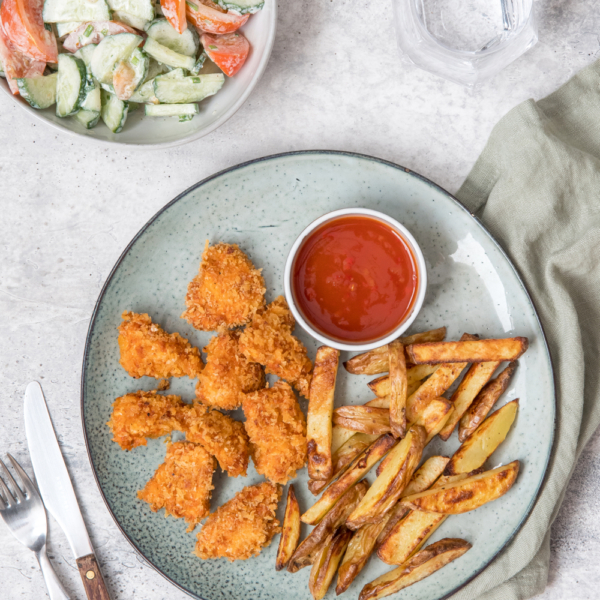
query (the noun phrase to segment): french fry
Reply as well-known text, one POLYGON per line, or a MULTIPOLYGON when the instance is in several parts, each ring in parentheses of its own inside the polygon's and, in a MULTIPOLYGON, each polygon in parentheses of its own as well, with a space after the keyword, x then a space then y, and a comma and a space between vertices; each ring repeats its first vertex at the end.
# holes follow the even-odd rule
MULTIPOLYGON (((356 356, 344 363, 344 366, 348 372, 353 374, 372 375, 383 373, 388 371, 388 347, 386 345, 356 356)), ((447 328, 443 327, 438 329, 416 334, 409 336, 398 338, 399 342, 406 346, 417 343, 442 341, 445 337, 447 328)))
POLYGON ((343 525, 349 515, 364 496, 368 488, 367 480, 363 480, 346 491, 335 505, 324 517, 319 524, 296 549, 288 564, 288 571, 293 573, 313 563, 323 545, 330 541, 337 529, 343 525))
POLYGON ((426 435, 424 428, 418 425, 412 425, 406 434, 405 438, 392 450, 386 459, 384 466, 374 483, 361 501, 347 519, 346 526, 350 529, 355 530, 365 524, 376 522, 396 503, 411 478, 419 463, 425 443, 426 435))
POLYGON ((437 422, 432 424, 428 432, 426 441, 426 445, 437 435, 439 434, 446 424, 451 417, 454 411, 454 407, 451 405, 450 409, 446 415, 441 416, 437 422))
POLYGON ((285 568, 297 547, 300 535, 300 528, 301 526, 299 505, 295 493, 293 485, 291 483, 288 489, 287 502, 282 526, 282 530, 276 560, 276 570, 279 571, 285 568))
POLYGON ((440 397, 431 399, 427 405, 419 412, 413 412, 410 404, 408 414, 410 420, 416 424, 423 426, 427 433, 427 444, 430 440, 444 425, 448 416, 453 409, 452 403, 445 398, 440 397))
POLYGON ((452 396, 451 401, 454 407, 453 413, 439 435, 442 440, 447 441, 452 433, 456 425, 484 386, 489 381, 497 367, 501 364, 498 360, 489 362, 473 363, 465 375, 459 386, 452 396))
POLYGON ((355 406, 343 406, 334 410, 333 415, 333 420, 334 424, 356 431, 373 435, 380 435, 390 432, 390 410, 386 408, 377 408, 370 406, 359 405, 355 406))
POLYGON ((358 456, 354 460, 347 470, 327 488, 318 501, 301 516, 302 522, 313 525, 317 524, 335 504, 343 494, 366 474, 380 460, 384 457, 391 448, 395 446, 397 442, 390 433, 380 437, 358 456))
MULTIPOLYGON (((416 365, 407 369, 407 395, 412 394, 421 384, 424 379, 434 373, 439 367, 439 365, 416 365)), ((379 397, 384 397, 389 395, 391 389, 389 375, 385 375, 377 378, 368 383, 368 387, 372 390, 375 395, 379 397)))
POLYGON ((517 367, 518 362, 511 362, 497 377, 489 382, 480 392, 459 421, 458 437, 460 442, 464 442, 475 430, 485 418, 491 409, 507 388, 517 367))
POLYGON ((342 527, 339 532, 324 546, 312 567, 309 579, 309 589, 314 600, 321 600, 325 595, 332 581, 341 559, 345 552, 353 533, 342 527))
MULTIPOLYGON (((355 458, 379 437, 378 435, 372 435, 361 433, 356 433, 334 453, 332 458, 333 466, 333 477, 336 477, 345 471, 345 470, 355 458)), ((331 480, 324 481, 320 480, 309 480, 308 487, 311 492, 316 495, 329 484, 331 480)))
POLYGON ((321 346, 317 351, 314 368, 309 390, 309 400, 307 420, 308 473, 310 478, 316 480, 328 480, 332 475, 332 453, 331 449, 332 435, 332 417, 334 402, 334 395, 340 351, 326 346, 321 346))
POLYGON ((470 511, 499 498, 509 491, 515 481, 519 471, 519 461, 514 461, 508 464, 442 487, 433 489, 403 498, 403 503, 415 510, 447 514, 461 514, 470 511))
POLYGON ((359 596, 359 600, 378 600, 395 593, 427 577, 461 556, 472 547, 470 543, 460 539, 445 538, 420 551, 405 563, 364 586, 359 596))
POLYGON ((407 426, 406 413, 407 393, 408 385, 406 364, 403 345, 397 341, 388 344, 388 355, 390 390, 390 394, 389 421, 392 435, 397 438, 403 438, 406 434, 407 426))
POLYGON ((519 358, 528 348, 528 339, 524 337, 516 337, 512 338, 475 340, 454 342, 432 342, 413 344, 406 349, 411 363, 418 364, 433 364, 467 362, 467 363, 497 361, 513 361, 519 358))
POLYGON ((354 435, 357 433, 355 431, 338 426, 333 425, 332 429, 332 433, 331 450, 332 454, 334 453, 354 435))
POLYGON ((471 436, 466 439, 450 460, 445 471, 446 476, 470 472, 481 467, 506 437, 516 417, 519 399, 515 399, 491 414, 474 432, 471 436))

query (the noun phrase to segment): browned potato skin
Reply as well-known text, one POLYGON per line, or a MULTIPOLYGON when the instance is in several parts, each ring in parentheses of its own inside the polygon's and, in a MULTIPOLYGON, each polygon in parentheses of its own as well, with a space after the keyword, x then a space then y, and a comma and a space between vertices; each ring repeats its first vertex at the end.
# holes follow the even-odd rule
MULTIPOLYGON (((358 355, 343 363, 347 371, 353 374, 372 375, 387 372, 389 368, 388 361, 388 346, 386 345, 365 353, 358 355)), ((437 329, 404 337, 398 338, 399 342, 406 346, 417 343, 432 342, 442 341, 445 337, 446 333, 446 327, 437 329)))
POLYGON ((314 368, 309 390, 309 400, 307 420, 308 468, 309 477, 314 480, 326 480, 332 477, 333 471, 331 450, 332 434, 332 426, 331 422, 334 403, 334 396, 340 351, 326 346, 321 346, 317 351, 314 368))
POLYGON ((386 434, 380 437, 355 459, 346 471, 328 487, 318 501, 301 516, 301 520, 305 523, 314 525, 318 523, 345 492, 349 488, 351 487, 369 471, 396 443, 396 441, 391 434, 386 434))
POLYGON ((279 571, 285 568, 297 547, 300 536, 300 530, 301 526, 299 505, 295 493, 294 486, 290 484, 288 491, 286 508, 283 521, 281 535, 276 560, 276 570, 279 571))
POLYGON ((357 406, 343 406, 334 410, 333 415, 333 423, 342 427, 356 431, 373 435, 380 435, 390 432, 390 410, 387 408, 379 408, 363 405, 357 406))
POLYGON ((515 481, 519 471, 519 461, 514 461, 506 465, 460 481, 404 498, 403 503, 415 510, 447 514, 461 514, 475 509, 502 496, 509 491, 515 481))
POLYGON ((405 563, 393 570, 381 576, 364 587, 359 596, 359 600, 377 600, 397 592, 427 577, 461 556, 473 546, 469 543, 460 539, 446 538, 430 545, 417 553, 405 563))
POLYGON ((511 380, 518 365, 516 361, 509 364, 496 378, 492 380, 483 388, 462 417, 459 424, 458 438, 460 442, 464 442, 484 420, 491 409, 507 388, 511 380))
POLYGON ((309 589, 314 600, 321 600, 325 595, 332 581, 340 561, 345 552, 351 537, 352 533, 343 527, 333 538, 329 543, 325 545, 313 565, 309 580, 309 589))
MULTIPOLYGON (((439 365, 416 365, 407 369, 407 395, 411 395, 421 384, 423 380, 433 374, 439 367, 439 365)), ((389 396, 391 388, 389 375, 385 375, 377 378, 367 384, 376 396, 381 397, 389 396)))
POLYGON ((383 544, 398 523, 406 517, 411 512, 410 508, 404 505, 400 501, 395 505, 384 515, 385 525, 379 534, 376 543, 378 548, 383 544))
POLYGON ((337 529, 343 525, 349 515, 364 496, 368 488, 368 482, 364 480, 348 490, 300 545, 296 549, 288 564, 288 571, 293 573, 313 563, 321 548, 330 541, 337 529))
POLYGON ((407 393, 408 388, 407 371, 403 344, 397 341, 388 344, 388 356, 390 387, 390 397, 389 418, 391 430, 394 437, 402 439, 406 435, 407 425, 406 415, 407 393))
POLYGON ((524 337, 513 337, 515 338, 477 340, 453 342, 433 342, 414 344, 407 348, 407 352, 413 364, 430 364, 468 362, 513 361, 519 358, 528 348, 528 339, 524 337))

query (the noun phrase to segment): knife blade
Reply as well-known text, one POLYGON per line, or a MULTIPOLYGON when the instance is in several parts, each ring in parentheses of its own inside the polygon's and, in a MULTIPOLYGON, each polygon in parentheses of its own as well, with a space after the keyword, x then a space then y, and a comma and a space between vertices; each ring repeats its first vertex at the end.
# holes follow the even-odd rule
POLYGON ((76 561, 88 599, 110 600, 106 586, 98 565, 64 460, 58 442, 41 386, 36 382, 32 382, 26 388, 24 404, 25 427, 29 450, 36 481, 45 506, 59 524, 67 537, 76 561))

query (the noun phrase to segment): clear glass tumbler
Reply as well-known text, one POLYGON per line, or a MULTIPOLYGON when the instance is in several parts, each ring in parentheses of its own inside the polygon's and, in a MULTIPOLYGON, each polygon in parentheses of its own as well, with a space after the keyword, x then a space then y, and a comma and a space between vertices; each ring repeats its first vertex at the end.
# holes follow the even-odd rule
POLYGON ((393 0, 399 48, 418 66, 454 82, 470 86, 493 76, 537 43, 537 28, 534 11, 534 0, 393 0))

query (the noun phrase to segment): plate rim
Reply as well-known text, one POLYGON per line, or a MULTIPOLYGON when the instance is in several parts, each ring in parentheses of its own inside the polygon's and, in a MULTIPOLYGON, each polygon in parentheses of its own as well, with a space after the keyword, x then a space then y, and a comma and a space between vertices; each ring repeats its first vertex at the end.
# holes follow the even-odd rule
POLYGON ((95 482, 106 507, 118 529, 145 563, 151 567, 174 586, 197 600, 207 600, 174 580, 146 556, 124 530, 113 511, 103 491, 91 453, 84 411, 85 380, 92 333, 101 303, 114 275, 133 246, 158 217, 178 201, 200 187, 226 174, 257 164, 293 156, 341 156, 374 162, 406 173, 416 178, 444 195, 471 218, 475 223, 490 239, 505 259, 517 278, 532 308, 542 335, 543 349, 547 357, 550 368, 552 396, 552 427, 550 441, 545 459, 544 470, 532 499, 512 532, 505 542, 489 560, 462 583, 437 600, 445 600, 466 586, 492 564, 505 549, 524 525, 539 497, 540 491, 548 475, 548 466, 554 447, 556 428, 557 406, 554 363, 549 348, 546 333, 535 304, 519 271, 499 242, 478 217, 450 192, 421 174, 399 164, 374 156, 350 151, 328 150, 301 150, 274 154, 249 160, 226 168, 205 178, 189 187, 157 211, 137 232, 122 252, 109 273, 96 300, 91 316, 85 341, 82 365, 80 388, 80 416, 86 450, 95 482))

